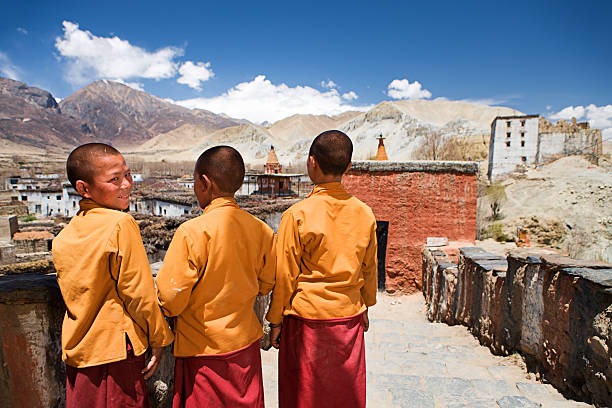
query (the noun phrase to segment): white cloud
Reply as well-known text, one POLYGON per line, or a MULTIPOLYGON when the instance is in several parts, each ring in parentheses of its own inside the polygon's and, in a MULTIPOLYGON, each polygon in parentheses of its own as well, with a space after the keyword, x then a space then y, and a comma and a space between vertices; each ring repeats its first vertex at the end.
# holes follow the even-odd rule
POLYGON ((586 107, 586 115, 587 119, 592 127, 600 128, 607 128, 612 127, 612 105, 598 106, 591 104, 586 107))
POLYGON ((577 119, 579 119, 583 117, 585 113, 585 110, 583 106, 568 106, 560 111, 549 116, 551 119, 558 120, 563 119, 568 120, 574 117, 577 119))
POLYGON ((17 80, 19 79, 18 76, 19 69, 14 65, 6 54, 0 51, 0 73, 1 75, 10 79, 17 80))
POLYGON ((21 33, 25 35, 26 35, 30 32, 24 28, 20 27, 19 26, 16 30, 21 33))
POLYGON ((358 98, 358 95, 353 91, 349 91, 351 92, 344 93, 342 96, 343 99, 350 101, 350 100, 354 100, 358 98))
POLYGON ((326 81, 321 81, 320 85, 325 88, 330 89, 337 88, 337 84, 331 80, 326 81))
POLYGON ((333 115, 352 110, 365 111, 372 108, 372 106, 356 106, 348 104, 340 95, 336 89, 322 92, 311 87, 305 86, 290 87, 283 83, 278 85, 274 84, 263 75, 259 75, 251 81, 240 83, 219 96, 208 98, 198 98, 180 101, 175 103, 190 108, 197 108, 209 110, 218 113, 223 113, 236 118, 244 118, 257 123, 261 123, 265 121, 274 122, 294 114, 320 114, 333 115))
POLYGON ((552 106, 551 105, 547 105, 546 108, 546 110, 551 110, 552 106))
POLYGON ((394 79, 388 86, 388 96, 389 96, 395 99, 426 99, 432 96, 431 92, 425 89, 422 89, 421 83, 417 81, 410 83, 408 79, 394 79))
POLYGON ((199 61, 195 64, 191 61, 187 61, 180 66, 179 71, 180 76, 177 80, 178 83, 184 84, 194 89, 201 90, 200 83, 208 80, 214 76, 212 69, 210 69, 210 62, 204 63, 199 61))
POLYGON ((61 55, 69 60, 68 81, 79 84, 95 79, 103 78, 120 79, 138 78, 157 79, 170 78, 176 75, 178 64, 173 60, 183 54, 183 50, 175 47, 166 47, 153 52, 145 50, 115 36, 111 37, 98 37, 88 31, 79 29, 79 25, 68 21, 63 21, 64 37, 56 37, 55 46, 61 55))
POLYGON ((569 120, 574 116, 577 120, 586 119, 590 126, 594 128, 602 128, 602 137, 604 140, 612 137, 612 105, 606 105, 598 106, 591 104, 585 107, 583 106, 569 106, 556 113, 550 115, 550 118, 557 120, 562 119, 569 120))

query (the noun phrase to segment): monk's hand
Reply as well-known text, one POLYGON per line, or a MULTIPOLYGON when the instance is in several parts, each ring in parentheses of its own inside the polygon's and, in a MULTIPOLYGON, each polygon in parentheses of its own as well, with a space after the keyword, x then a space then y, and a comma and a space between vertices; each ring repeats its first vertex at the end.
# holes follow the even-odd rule
POLYGON ((367 332, 369 328, 369 323, 368 310, 367 308, 363 314, 363 320, 364 332, 367 332))
POLYGON ((163 347, 152 347, 152 354, 148 364, 142 371, 145 380, 150 378, 154 374, 157 369, 162 357, 163 351, 163 347))
POLYGON ((280 345, 281 327, 283 326, 280 324, 276 325, 270 324, 270 338, 271 344, 274 348, 279 349, 280 345))

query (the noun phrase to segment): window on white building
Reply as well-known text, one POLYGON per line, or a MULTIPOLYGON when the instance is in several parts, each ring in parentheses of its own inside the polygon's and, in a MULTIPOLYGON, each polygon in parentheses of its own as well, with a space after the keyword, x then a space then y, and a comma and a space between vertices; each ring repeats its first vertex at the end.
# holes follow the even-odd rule
POLYGON ((521 147, 525 147, 525 142, 523 139, 521 142, 521 147))
POLYGON ((22 201, 27 201, 27 199, 28 197, 24 195, 22 195, 21 198, 22 201))
POLYGON ((521 120, 521 126, 524 127, 526 122, 525 120, 521 120))
POLYGON ((506 123, 508 128, 512 127, 511 126, 511 121, 507 121, 506 123))
POLYGON ((507 132, 506 135, 507 138, 510 138, 511 136, 511 132, 507 132))
POLYGON ((61 197, 61 195, 57 195, 56 198, 56 200, 61 200, 62 195, 61 197))
POLYGON ((511 146, 511 142, 509 141, 507 141, 506 144, 507 147, 510 147, 511 146))

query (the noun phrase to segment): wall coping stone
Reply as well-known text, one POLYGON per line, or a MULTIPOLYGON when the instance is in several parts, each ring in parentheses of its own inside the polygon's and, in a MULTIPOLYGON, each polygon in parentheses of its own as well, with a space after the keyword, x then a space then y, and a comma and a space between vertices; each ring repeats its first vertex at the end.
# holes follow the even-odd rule
POLYGON ((353 161, 351 166, 350 171, 391 172, 425 172, 446 173, 450 172, 459 173, 476 174, 478 171, 478 163, 466 161, 406 161, 402 162, 386 161, 376 161, 368 160, 366 161, 353 161))
POLYGON ((0 276, 0 303, 6 304, 9 303, 36 303, 47 302, 58 297, 59 289, 55 274, 44 275, 34 274, 20 274, 18 275, 10 275, 0 276))
POLYGON ((598 285, 608 288, 612 289, 612 269, 599 269, 577 268, 562 268, 561 271, 569 275, 583 278, 598 285))
POLYGON ((440 261, 438 262, 439 268, 440 270, 453 269, 453 268, 456 269, 457 267, 457 265, 451 262, 445 261, 440 261))

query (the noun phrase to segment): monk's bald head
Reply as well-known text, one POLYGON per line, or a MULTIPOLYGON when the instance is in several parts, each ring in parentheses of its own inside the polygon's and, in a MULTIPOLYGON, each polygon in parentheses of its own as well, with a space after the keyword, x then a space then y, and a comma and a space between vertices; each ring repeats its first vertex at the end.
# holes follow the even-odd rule
POLYGON ((241 186, 243 182, 245 173, 245 168, 243 158, 237 150, 229 146, 217 146, 208 149, 200 155, 196 163, 195 170, 197 177, 204 175, 213 180, 222 192, 231 193, 235 193, 241 186))
POLYGON ((72 186, 76 189, 76 180, 82 180, 88 183, 92 182, 95 170, 96 161, 101 157, 115 155, 121 156, 121 153, 116 149, 109 145, 101 143, 89 143, 80 146, 73 150, 68 157, 66 165, 67 175, 72 186))
POLYGON ((313 156, 316 160, 323 173, 330 175, 340 175, 344 173, 348 167, 351 161, 353 146, 349 136, 338 130, 329 130, 318 135, 313 141, 309 151, 309 156, 313 156))

